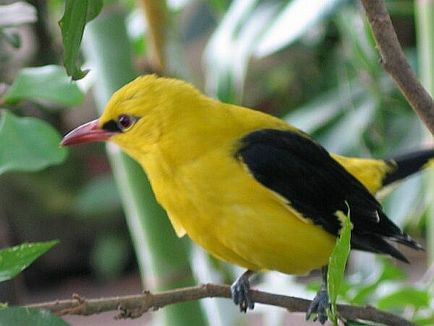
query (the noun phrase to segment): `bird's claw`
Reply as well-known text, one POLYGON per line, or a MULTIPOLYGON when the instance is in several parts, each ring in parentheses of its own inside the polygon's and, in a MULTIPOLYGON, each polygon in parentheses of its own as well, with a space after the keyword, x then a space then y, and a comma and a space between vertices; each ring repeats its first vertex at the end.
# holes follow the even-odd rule
POLYGON ((250 292, 250 283, 248 278, 244 274, 236 280, 231 286, 231 293, 233 302, 240 308, 240 312, 246 313, 248 309, 254 309, 254 303, 251 297, 250 292))
POLYGON ((322 324, 324 324, 327 320, 327 311, 329 308, 329 299, 328 294, 326 289, 322 288, 318 291, 318 292, 315 297, 312 301, 307 311, 306 316, 306 320, 309 320, 312 315, 316 315, 315 316, 313 320, 315 321, 317 320, 322 324))

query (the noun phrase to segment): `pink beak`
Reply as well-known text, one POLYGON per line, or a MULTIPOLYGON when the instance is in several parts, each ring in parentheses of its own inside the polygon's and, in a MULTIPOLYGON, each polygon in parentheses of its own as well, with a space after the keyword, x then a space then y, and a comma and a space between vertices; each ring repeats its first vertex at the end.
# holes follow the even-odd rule
POLYGON ((66 135, 65 135, 60 144, 63 146, 78 144, 93 142, 105 141, 109 139, 114 133, 100 128, 98 124, 98 119, 91 121, 80 126, 71 131, 66 135))

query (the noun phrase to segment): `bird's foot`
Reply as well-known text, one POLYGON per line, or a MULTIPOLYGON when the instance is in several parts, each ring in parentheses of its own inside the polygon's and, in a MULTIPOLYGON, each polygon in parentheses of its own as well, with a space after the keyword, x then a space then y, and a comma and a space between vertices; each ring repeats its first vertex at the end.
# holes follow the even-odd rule
POLYGON ((231 286, 231 293, 233 302, 240 308, 240 312, 245 312, 249 309, 254 309, 254 303, 251 297, 250 292, 250 283, 249 278, 253 272, 248 270, 237 279, 231 286))
POLYGON ((321 288, 318 292, 315 297, 312 301, 306 313, 306 320, 309 320, 312 315, 315 315, 313 319, 314 321, 318 320, 321 324, 324 324, 327 320, 327 311, 330 307, 328 294, 326 288, 321 287, 321 288))

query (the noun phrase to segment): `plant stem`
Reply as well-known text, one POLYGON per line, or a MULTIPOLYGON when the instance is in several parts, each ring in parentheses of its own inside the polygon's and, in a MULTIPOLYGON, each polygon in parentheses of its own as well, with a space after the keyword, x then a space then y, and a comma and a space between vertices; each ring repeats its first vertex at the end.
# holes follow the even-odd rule
MULTIPOLYGON (((187 239, 178 239, 171 227, 169 221, 161 207, 156 203, 149 184, 141 167, 135 162, 124 154, 115 145, 108 145, 108 153, 124 207, 127 221, 135 250, 143 284, 159 290, 163 290, 183 286, 192 285, 194 281, 189 264, 189 247, 187 239)), ((96 73, 95 95, 99 112, 103 111, 105 105, 113 92, 134 78, 136 74, 133 68, 129 43, 125 23, 125 13, 117 6, 109 6, 96 20, 89 24, 85 37, 85 54, 96 73)), ((176 305, 166 312, 158 314, 164 318, 163 323, 167 325, 201 325, 205 324, 199 303, 193 302, 180 305, 176 305)))
POLYGON ((149 30, 148 34, 149 42, 151 45, 150 53, 148 57, 154 70, 161 73, 165 72, 167 64, 166 55, 167 40, 168 20, 168 15, 166 1, 156 0, 140 0, 139 3, 143 10, 149 30))

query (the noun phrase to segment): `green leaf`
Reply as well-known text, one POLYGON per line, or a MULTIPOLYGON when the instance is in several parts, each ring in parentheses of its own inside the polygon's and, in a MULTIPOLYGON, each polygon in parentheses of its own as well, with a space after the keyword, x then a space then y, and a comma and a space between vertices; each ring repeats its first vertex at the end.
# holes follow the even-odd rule
POLYGON ((412 306, 416 308, 421 308, 428 307, 430 303, 430 296, 429 289, 420 289, 412 287, 404 287, 406 288, 401 288, 391 293, 380 298, 377 303, 378 308, 386 310, 391 309, 398 308, 402 308, 406 306, 412 306))
POLYGON ((338 321, 336 303, 340 288, 344 278, 344 274, 346 265, 350 251, 350 245, 352 225, 350 221, 350 212, 348 209, 348 216, 346 216, 341 212, 337 212, 339 218, 343 224, 341 229, 339 238, 337 240, 331 256, 329 260, 327 279, 327 289, 331 305, 331 309, 329 312, 329 318, 336 326, 338 321))
POLYGON ((9 308, 0 309, 0 326, 12 325, 33 326, 65 326, 69 325, 65 321, 46 310, 42 310, 30 308, 20 307, 7 307, 9 308))
POLYGON ((62 34, 64 49, 65 47, 64 60, 64 64, 68 75, 72 77, 73 80, 82 79, 87 73, 87 71, 82 71, 80 67, 77 64, 80 47, 86 23, 95 18, 101 10, 103 6, 103 0, 66 0, 64 16, 62 18, 59 22, 62 34))
POLYGON ((3 111, 0 122, 0 175, 8 171, 35 171, 40 170, 48 166, 61 163, 65 159, 67 151, 63 148, 59 147, 61 137, 54 128, 44 121, 30 117, 21 118, 14 115, 8 111, 3 111))
POLYGON ((66 74, 64 68, 56 65, 48 65, 46 66, 31 68, 25 68, 21 70, 11 86, 8 90, 4 97, 5 103, 13 104, 21 100, 43 100, 51 103, 68 106, 80 105, 84 99, 84 94, 81 92, 76 83, 71 81, 66 74))
POLYGON ((403 271, 387 258, 386 258, 382 260, 382 271, 378 279, 378 284, 388 281, 394 281, 405 280, 407 277, 406 273, 403 271))
POLYGON ((26 243, 6 249, 0 250, 0 282, 8 280, 14 277, 22 271, 40 256, 57 244, 59 242, 56 240, 52 241, 32 243, 26 243))

